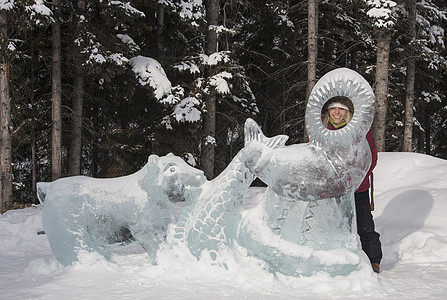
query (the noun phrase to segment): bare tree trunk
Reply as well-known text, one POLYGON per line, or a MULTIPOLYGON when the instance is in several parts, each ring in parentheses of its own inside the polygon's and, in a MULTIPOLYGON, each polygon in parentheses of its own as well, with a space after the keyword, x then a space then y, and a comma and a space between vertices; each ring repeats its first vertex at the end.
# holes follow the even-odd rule
POLYGON ((430 115, 426 114, 425 110, 424 108, 425 124, 424 128, 425 130, 425 154, 430 155, 431 155, 431 128, 430 115))
MULTIPOLYGON (((36 161, 36 134, 35 123, 35 117, 32 123, 31 142, 31 162, 32 168, 31 172, 32 180, 32 185, 33 203, 38 203, 37 194, 37 185, 36 187, 37 182, 36 161)), ((33 108, 35 104, 34 102, 35 100, 34 94, 35 88, 34 82, 35 84, 35 66, 34 64, 37 60, 38 62, 36 52, 33 46, 32 51, 32 55, 33 59, 31 63, 31 80, 30 84, 32 93, 31 92, 31 97, 30 101, 33 108)))
POLYGON ((82 71, 82 65, 77 65, 74 69, 74 81, 73 102, 72 111, 71 134, 70 152, 69 167, 69 171, 70 175, 79 175, 81 172, 81 165, 82 143, 82 130, 83 108, 84 81, 84 77, 82 71))
MULTIPOLYGON (((209 94, 204 96, 205 100, 205 110, 203 114, 203 127, 204 141, 202 151, 201 165, 206 177, 211 180, 214 176, 215 145, 216 117, 216 95, 214 91, 209 94)), ((216 52, 217 52, 217 33, 213 26, 218 26, 219 8, 219 0, 206 0, 206 15, 208 26, 206 34, 206 46, 205 51, 208 56, 216 52)), ((209 68, 207 76, 212 75, 212 72, 209 68)))
POLYGON ((157 5, 157 48, 159 56, 163 56, 165 47, 164 42, 164 8, 159 2, 157 5))
POLYGON ((424 103, 421 103, 418 107, 417 109, 418 113, 418 119, 420 119, 420 121, 422 128, 417 129, 417 152, 420 153, 426 153, 425 144, 425 140, 426 140, 425 136, 427 132, 427 125, 425 107, 424 103))
POLYGON ((61 44, 60 21, 60 12, 61 0, 53 0, 54 8, 53 10, 55 21, 52 26, 52 180, 55 180, 61 177, 62 169, 62 125, 61 102, 61 95, 62 91, 61 84, 61 44))
POLYGON ((2 55, 0 63, 0 111, 1 129, 0 152, 1 176, 0 185, 1 199, 0 214, 6 211, 13 208, 12 189, 12 184, 11 133, 11 104, 9 92, 9 63, 6 51, 8 43, 7 20, 7 10, 0 10, 0 39, 2 55))
POLYGON ((33 123, 32 136, 31 153, 32 173, 32 185, 33 199, 33 203, 38 203, 37 194, 37 188, 36 183, 37 185, 36 166, 36 136, 35 127, 33 123))
POLYGON ((318 22, 318 0, 309 0, 308 3, 308 65, 308 83, 306 95, 306 102, 311 91, 316 83, 317 47, 318 22))
MULTIPOLYGON (((306 94, 306 105, 311 92, 313 88, 316 83, 317 61, 317 45, 318 23, 318 0, 308 0, 308 62, 307 66, 308 74, 307 73, 308 82, 306 94)), ((304 141, 307 141, 307 133, 304 128, 304 141)))
POLYGON ((404 133, 403 152, 412 152, 413 128, 413 115, 414 97, 415 75, 415 56, 414 45, 416 38, 416 0, 407 0, 406 3, 408 14, 408 20, 409 30, 411 39, 410 46, 406 48, 409 50, 409 57, 407 61, 406 86, 406 105, 405 112, 404 133))
POLYGON ((377 58, 375 82, 376 109, 373 127, 373 131, 378 152, 379 151, 385 151, 385 134, 387 113, 388 77, 389 57, 390 51, 391 33, 384 30, 379 32, 377 50, 377 58))
MULTIPOLYGON (((73 102, 72 111, 71 134, 70 155, 69 164, 69 175, 81 175, 82 137, 83 102, 84 88, 84 76, 82 64, 83 62, 81 52, 82 49, 77 49, 74 55, 74 65, 73 102)), ((85 0, 78 0, 78 15, 84 15, 86 6, 85 0)), ((79 17, 76 24, 77 28, 79 34, 82 30, 82 26, 79 17)))

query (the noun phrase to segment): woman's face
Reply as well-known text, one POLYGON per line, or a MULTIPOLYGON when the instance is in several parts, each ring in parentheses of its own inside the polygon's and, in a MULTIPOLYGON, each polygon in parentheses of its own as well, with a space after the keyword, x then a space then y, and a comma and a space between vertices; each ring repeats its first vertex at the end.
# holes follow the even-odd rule
POLYGON ((329 109, 329 114, 333 121, 337 124, 341 122, 344 118, 346 113, 346 110, 341 108, 335 107, 329 109))

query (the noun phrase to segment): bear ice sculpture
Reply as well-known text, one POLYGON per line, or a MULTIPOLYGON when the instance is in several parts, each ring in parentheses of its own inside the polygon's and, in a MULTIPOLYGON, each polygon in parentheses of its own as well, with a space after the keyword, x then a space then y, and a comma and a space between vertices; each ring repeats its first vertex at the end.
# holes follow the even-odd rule
POLYGON ((160 242, 165 239, 167 226, 171 221, 174 204, 181 201, 188 202, 199 195, 206 180, 203 172, 188 165, 179 157, 170 154, 161 158, 153 154, 149 157, 148 162, 140 171, 124 177, 108 179, 98 179, 82 176, 63 178, 50 183, 40 182, 37 186, 39 201, 44 204, 42 215, 43 226, 55 256, 63 265, 68 265, 77 260, 77 255, 81 250, 98 252, 108 258, 114 248, 128 242, 132 238, 141 244, 148 253, 153 261, 160 242))

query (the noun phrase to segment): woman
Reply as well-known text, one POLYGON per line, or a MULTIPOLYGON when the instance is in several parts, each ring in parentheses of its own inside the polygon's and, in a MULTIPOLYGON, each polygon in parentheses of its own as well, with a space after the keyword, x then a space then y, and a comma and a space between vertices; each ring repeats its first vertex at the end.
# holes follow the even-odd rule
MULTIPOLYGON (((363 250, 367 255, 370 260, 374 272, 380 273, 380 262, 382 258, 382 253, 379 233, 375 232, 375 227, 371 212, 369 193, 369 189, 370 185, 369 178, 377 162, 377 151, 371 130, 369 130, 366 136, 368 142, 371 150, 372 158, 371 166, 363 181, 355 193, 355 200, 357 227, 358 234, 359 234, 363 250)), ((324 107, 323 124, 330 130, 336 130, 342 128, 351 121, 353 114, 353 106, 351 101, 345 97, 339 96, 331 99, 324 107)))

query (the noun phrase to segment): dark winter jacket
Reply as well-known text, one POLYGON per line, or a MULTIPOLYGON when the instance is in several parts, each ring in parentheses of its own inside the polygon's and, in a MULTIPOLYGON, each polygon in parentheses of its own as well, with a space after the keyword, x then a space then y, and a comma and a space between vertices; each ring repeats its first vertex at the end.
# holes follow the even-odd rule
MULTIPOLYGON (((367 173, 364 179, 360 185, 356 192, 363 192, 369 189, 370 187, 370 183, 369 178, 375 167, 377 163, 378 155, 377 150, 373 136, 372 132, 373 131, 369 130, 366 136, 366 138, 369 144, 371 150, 372 160, 370 168, 367 173)), ((328 124, 328 129, 331 130, 336 130, 330 122, 328 124)))

